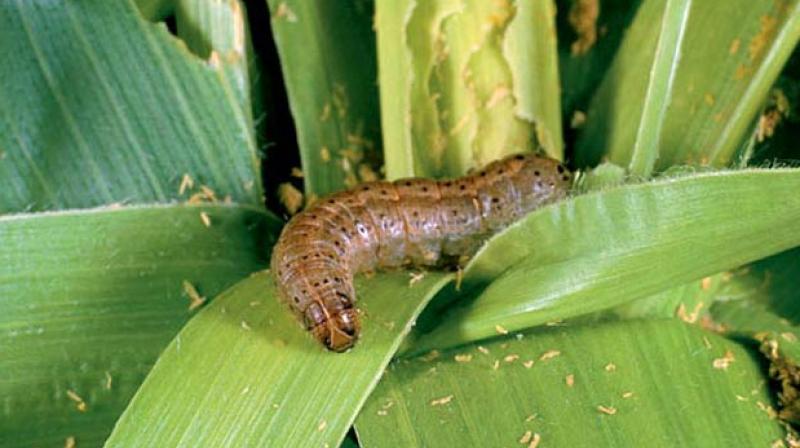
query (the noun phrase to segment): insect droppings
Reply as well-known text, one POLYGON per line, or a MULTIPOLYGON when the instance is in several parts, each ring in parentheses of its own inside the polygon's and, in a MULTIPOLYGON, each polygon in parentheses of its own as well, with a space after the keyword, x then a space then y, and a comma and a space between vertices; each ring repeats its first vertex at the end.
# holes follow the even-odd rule
POLYGON ((452 394, 447 396, 440 398, 432 400, 430 403, 431 406, 438 406, 447 404, 451 402, 454 397, 452 394))
POLYGON ((87 411, 88 407, 85 401, 75 391, 71 390, 67 390, 66 393, 68 398, 74 402, 78 411, 83 412, 87 411))
POLYGON ((561 352, 557 350, 549 350, 541 355, 539 359, 541 360, 539 361, 546 361, 552 359, 561 355, 561 352))
POLYGON ((617 413, 617 409, 613 407, 610 406, 598 405, 597 410, 602 413, 608 415, 613 415, 617 413))

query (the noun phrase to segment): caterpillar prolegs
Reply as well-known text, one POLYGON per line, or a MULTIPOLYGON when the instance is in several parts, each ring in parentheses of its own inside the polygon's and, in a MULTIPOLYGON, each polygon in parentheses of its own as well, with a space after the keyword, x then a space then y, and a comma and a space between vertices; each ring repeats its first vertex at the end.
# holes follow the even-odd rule
POLYGON ((355 295, 353 276, 358 272, 403 266, 440 267, 455 266, 460 258, 473 255, 487 238, 534 209, 565 196, 571 182, 571 174, 557 160, 535 155, 515 155, 493 162, 480 171, 455 179, 441 181, 417 178, 372 182, 320 199, 309 208, 293 217, 284 228, 272 254, 271 268, 281 294, 291 308, 304 322, 315 338, 334 351, 343 351, 355 344, 360 328, 359 317, 354 307, 355 295))

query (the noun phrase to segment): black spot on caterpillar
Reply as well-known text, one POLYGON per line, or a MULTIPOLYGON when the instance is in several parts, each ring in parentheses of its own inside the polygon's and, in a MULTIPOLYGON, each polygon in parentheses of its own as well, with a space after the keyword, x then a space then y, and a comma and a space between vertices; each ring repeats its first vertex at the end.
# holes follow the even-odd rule
POLYGON ((409 265, 425 267, 444 267, 457 265, 459 258, 472 256, 488 237, 535 209, 565 196, 571 182, 571 173, 556 160, 534 155, 515 155, 493 162, 479 171, 460 178, 439 181, 419 178, 372 182, 320 199, 308 209, 294 216, 284 228, 272 254, 271 268, 282 297, 317 339, 331 350, 344 351, 354 344, 360 329, 358 314, 354 306, 355 296, 353 277, 358 272, 409 265))

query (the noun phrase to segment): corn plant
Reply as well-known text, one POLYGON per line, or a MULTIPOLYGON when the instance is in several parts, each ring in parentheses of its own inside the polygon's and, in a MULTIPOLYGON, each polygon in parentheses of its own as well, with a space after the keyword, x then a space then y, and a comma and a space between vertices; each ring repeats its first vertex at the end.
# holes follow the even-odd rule
POLYGON ((353 0, 161 0, 75 1, 7 0, 0 7, 0 446, 367 446, 796 446, 799 296, 800 172, 794 167, 799 70, 793 52, 800 37, 800 1, 602 0, 353 0), (343 354, 328 352, 307 333, 279 300, 266 264, 285 218, 323 195, 378 178, 458 176, 504 155, 535 150, 560 159, 579 174, 569 198, 536 211, 489 240, 458 272, 385 271, 355 279, 365 328, 356 347, 343 354))

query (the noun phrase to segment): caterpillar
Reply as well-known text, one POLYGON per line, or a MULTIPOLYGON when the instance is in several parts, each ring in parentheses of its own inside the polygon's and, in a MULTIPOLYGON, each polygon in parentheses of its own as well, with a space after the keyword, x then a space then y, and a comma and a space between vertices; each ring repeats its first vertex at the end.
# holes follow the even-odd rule
POLYGON ((331 350, 341 352, 353 346, 360 331, 359 316, 355 307, 354 273, 411 265, 421 267, 455 267, 461 259, 473 255, 490 236, 534 209, 566 196, 572 178, 571 173, 557 160, 530 154, 511 156, 491 163, 480 171, 450 180, 435 180, 420 178, 370 182, 320 199, 288 222, 273 249, 270 266, 281 296, 315 338, 331 350))

